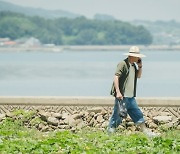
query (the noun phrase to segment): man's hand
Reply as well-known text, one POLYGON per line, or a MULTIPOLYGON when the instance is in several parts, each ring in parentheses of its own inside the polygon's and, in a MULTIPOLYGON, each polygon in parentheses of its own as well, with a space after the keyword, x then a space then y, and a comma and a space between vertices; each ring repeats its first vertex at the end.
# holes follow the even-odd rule
POLYGON ((117 76, 115 75, 114 79, 114 83, 116 91, 116 98, 119 99, 123 99, 123 97, 119 89, 119 76, 117 76))
POLYGON ((138 67, 138 73, 137 78, 141 78, 142 72, 142 65, 143 67, 142 63, 142 59, 140 57, 137 63, 138 67))
POLYGON ((123 100, 123 97, 121 93, 119 91, 116 95, 116 98, 119 99, 123 100))
POLYGON ((142 59, 140 57, 137 63, 138 67, 141 68, 142 68, 142 59))

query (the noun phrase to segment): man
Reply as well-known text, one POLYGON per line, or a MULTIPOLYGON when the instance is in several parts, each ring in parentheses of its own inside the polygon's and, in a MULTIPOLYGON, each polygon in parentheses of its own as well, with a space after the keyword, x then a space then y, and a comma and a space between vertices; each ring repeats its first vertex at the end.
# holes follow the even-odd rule
POLYGON ((139 48, 136 46, 132 46, 129 51, 129 53, 124 54, 128 56, 124 61, 123 61, 118 64, 115 74, 114 79, 113 85, 111 91, 111 96, 112 94, 115 98, 115 102, 113 111, 109 124, 108 129, 108 133, 112 133, 115 132, 115 128, 119 126, 122 121, 122 119, 119 115, 119 106, 118 101, 122 99, 125 103, 125 107, 126 105, 127 112, 135 124, 140 126, 141 130, 147 135, 151 137, 156 136, 156 134, 152 132, 145 127, 145 121, 142 113, 137 104, 135 99, 136 95, 136 90, 137 78, 140 78, 142 74, 142 66, 143 68, 142 61, 141 57, 145 57, 145 55, 141 54, 140 55, 139 48))

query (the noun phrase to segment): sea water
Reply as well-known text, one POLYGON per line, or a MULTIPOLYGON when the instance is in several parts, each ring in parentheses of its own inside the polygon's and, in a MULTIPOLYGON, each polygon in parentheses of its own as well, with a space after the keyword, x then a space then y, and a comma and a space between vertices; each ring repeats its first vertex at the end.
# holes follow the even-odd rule
MULTIPOLYGON (((109 96, 117 64, 122 60, 126 58, 121 51, 75 51, 51 52, 37 52, 16 52, 0 53, 0 95, 3 96, 109 96)), ((180 96, 180 51, 142 51, 147 57, 143 59, 143 71, 141 79, 138 79, 137 94, 138 97, 176 97, 180 96)))

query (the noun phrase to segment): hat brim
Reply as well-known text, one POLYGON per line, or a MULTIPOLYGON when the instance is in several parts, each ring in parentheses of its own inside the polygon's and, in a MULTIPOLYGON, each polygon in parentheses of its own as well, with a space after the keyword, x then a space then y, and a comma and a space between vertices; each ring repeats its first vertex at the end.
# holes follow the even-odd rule
POLYGON ((145 55, 141 54, 137 53, 139 54, 135 53, 124 53, 124 55, 135 57, 142 58, 143 57, 147 57, 145 55))

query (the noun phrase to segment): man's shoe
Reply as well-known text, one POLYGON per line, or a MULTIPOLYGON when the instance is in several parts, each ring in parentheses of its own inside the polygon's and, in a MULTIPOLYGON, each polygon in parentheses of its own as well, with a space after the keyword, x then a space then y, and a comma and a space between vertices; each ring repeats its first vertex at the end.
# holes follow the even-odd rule
POLYGON ((146 130, 143 131, 144 134, 151 138, 156 137, 160 135, 160 133, 156 133, 151 131, 151 130, 146 129, 146 130))
POLYGON ((108 126, 107 131, 109 135, 115 133, 115 128, 111 127, 109 127, 108 126))

